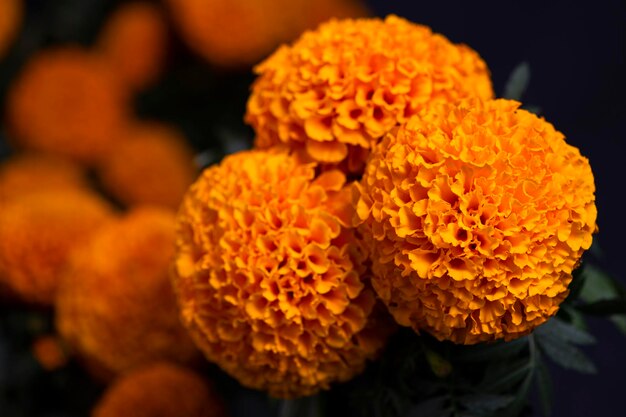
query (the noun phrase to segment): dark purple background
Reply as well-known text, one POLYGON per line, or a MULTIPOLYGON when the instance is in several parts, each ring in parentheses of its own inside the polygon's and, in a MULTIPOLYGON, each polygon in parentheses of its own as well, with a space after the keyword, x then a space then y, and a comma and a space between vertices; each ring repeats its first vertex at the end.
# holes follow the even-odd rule
MULTIPOLYGON (((479 52, 491 69, 496 94, 501 94, 507 78, 514 67, 523 60, 531 65, 531 81, 523 102, 541 107, 543 115, 566 135, 568 142, 578 147, 589 158, 595 174, 600 233, 596 237, 606 255, 605 268, 626 284, 621 263, 624 259, 625 211, 622 206, 626 177, 626 5, 624 1, 610 0, 592 1, 526 1, 520 2, 462 1, 368 0, 377 15, 397 14, 415 22, 427 25, 455 42, 466 43, 479 52)), ((626 416, 626 338, 604 319, 590 322, 592 332, 599 340, 598 344, 586 350, 598 366, 599 375, 590 376, 554 369, 553 376, 555 396, 554 416, 626 416)))

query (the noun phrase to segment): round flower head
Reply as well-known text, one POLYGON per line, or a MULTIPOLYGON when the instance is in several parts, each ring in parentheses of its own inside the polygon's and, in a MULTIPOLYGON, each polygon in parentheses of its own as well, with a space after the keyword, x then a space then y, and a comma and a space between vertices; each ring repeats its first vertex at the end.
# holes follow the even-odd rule
POLYGON ((87 188, 87 180, 81 168, 70 161, 49 155, 27 153, 14 156, 0 164, 0 203, 4 203, 10 199, 33 192, 57 189, 66 189, 87 188))
POLYGON ((101 52, 131 89, 138 90, 146 87, 157 80, 162 68, 165 58, 167 38, 167 26, 161 9, 152 3, 142 2, 133 2, 122 5, 110 18, 103 29, 99 39, 99 47, 101 52))
POLYGON ((111 149, 114 145, 115 134, 123 124, 128 111, 127 94, 104 61, 78 48, 68 47, 39 53, 25 67, 20 77, 14 82, 7 101, 7 122, 16 145, 22 148, 67 156, 83 162, 93 162, 111 149))
POLYGON ((129 205, 145 203, 164 206, 176 209, 180 203, 185 192, 196 176, 197 169, 194 163, 194 153, 182 135, 174 129, 154 123, 136 123, 121 133, 118 146, 102 162, 97 171, 105 189, 122 202, 129 205))
POLYGON ((487 67, 475 51, 463 45, 454 45, 441 35, 433 34, 430 29, 391 15, 385 20, 371 19, 332 21, 321 25, 316 31, 304 33, 291 47, 283 47, 254 69, 259 76, 253 87, 247 108, 246 120, 257 132, 256 145, 263 148, 282 143, 305 152, 312 160, 328 164, 344 164, 343 168, 360 174, 369 151, 381 137, 397 124, 436 102, 455 102, 462 98, 476 96, 486 99, 493 95, 487 67))
POLYGON ((410 121, 396 132, 389 134, 373 152, 357 194, 357 212, 363 234, 373 253, 374 287, 399 324, 430 332, 437 338, 465 344, 498 339, 508 340, 524 335, 556 313, 560 302, 567 296, 571 274, 584 250, 590 247, 596 226, 595 188, 589 163, 551 124, 524 110, 518 109, 520 103, 504 100, 483 102, 472 100, 458 106, 444 105, 410 121))
POLYGON ((155 360, 170 360, 178 362, 186 362, 192 359, 196 351, 178 319, 174 295, 169 280, 169 264, 174 251, 175 227, 175 216, 171 212, 155 208, 139 207, 134 209, 124 218, 101 229, 84 245, 72 254, 67 272, 61 281, 56 304, 56 323, 59 333, 84 362, 102 379, 155 360))
POLYGON ((179 211, 177 250, 174 281, 183 320, 198 345, 208 358, 248 387, 265 390, 276 397, 294 397, 308 395, 328 387, 330 382, 347 380, 362 370, 367 359, 374 357, 383 344, 389 326, 383 326, 373 313, 375 302, 373 291, 360 279, 364 272, 364 255, 347 225, 352 215, 350 188, 344 187, 345 176, 337 171, 329 171, 315 179, 314 164, 299 164, 295 158, 285 154, 251 151, 228 156, 220 165, 207 169, 187 194, 179 211))
POLYGON ((335 13, 344 15, 352 10, 347 6, 341 6, 352 0, 333 0, 339 5, 335 8, 327 5, 331 0, 323 0, 320 6, 313 0, 168 0, 174 18, 182 35, 190 47, 210 62, 223 67, 239 67, 253 64, 268 54, 279 44, 291 40, 307 29, 330 17, 335 13))
POLYGON ((60 277, 72 250, 84 244, 88 237, 112 218, 113 210, 105 201, 88 191, 79 189, 59 189, 31 193, 11 199, 2 205, 0 212, 0 280, 23 301, 48 305, 53 303, 60 277))
POLYGON ((23 10, 22 9, 22 0, 2 0, 0 3, 0 59, 1 59, 10 46, 21 22, 23 10))
POLYGON ((223 417, 227 416, 222 402, 208 383, 196 373, 182 367, 163 362, 158 362, 137 369, 121 377, 110 386, 91 413, 91 417, 117 417, 121 416, 136 417, 223 417))

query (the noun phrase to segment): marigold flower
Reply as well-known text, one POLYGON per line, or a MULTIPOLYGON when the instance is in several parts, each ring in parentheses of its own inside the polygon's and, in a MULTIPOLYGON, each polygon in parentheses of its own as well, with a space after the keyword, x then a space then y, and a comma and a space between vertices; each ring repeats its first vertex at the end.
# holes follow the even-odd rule
POLYGON ((192 371, 170 363, 157 362, 133 371, 121 377, 111 385, 92 411, 91 417, 117 417, 121 416, 138 417, 221 417, 227 416, 222 402, 207 381, 192 371))
POLYGON ((144 88, 156 81, 161 72, 164 62, 167 46, 167 28, 162 11, 159 7, 151 3, 139 1, 122 5, 114 13, 103 28, 98 44, 100 51, 131 89, 136 90, 144 88))
POLYGON ((136 207, 125 217, 102 228, 85 244, 72 254, 67 272, 61 281, 56 302, 56 325, 60 335, 98 377, 104 379, 155 360, 168 360, 185 363, 197 354, 192 342, 179 322, 174 295, 169 280, 169 265, 174 251, 175 229, 175 215, 168 210, 146 207, 136 207))
POLYGON ((3 56, 11 44, 22 19, 23 9, 22 0, 2 0, 0 3, 0 58, 3 56))
POLYGON ((21 75, 13 84, 8 97, 7 106, 7 121, 16 145, 26 149, 47 152, 73 158, 82 162, 94 162, 102 155, 107 153, 114 145, 115 134, 124 124, 129 111, 127 99, 128 95, 117 78, 103 60, 78 48, 68 47, 39 53, 26 66, 21 75))
POLYGON ((129 205, 133 205, 142 203, 160 205, 176 209, 182 200, 184 194, 197 175, 197 168, 194 163, 194 152, 180 133, 174 129, 161 124, 144 122, 134 124, 120 134, 119 144, 111 154, 104 158, 98 172, 105 189, 122 202, 129 205))
POLYGON ((389 134, 373 152, 356 196, 357 217, 364 235, 373 252, 374 287, 399 324, 430 332, 437 338, 467 344, 498 339, 510 340, 527 333, 556 313, 560 303, 567 295, 572 272, 584 250, 590 247, 596 226, 595 188, 590 164, 551 124, 524 110, 515 101, 501 100, 484 102, 473 100, 458 106, 447 104, 411 120, 396 133, 389 134))
POLYGON ((488 69, 477 53, 465 45, 454 45, 441 35, 433 34, 430 29, 391 15, 384 20, 368 19, 333 21, 322 24, 316 31, 304 33, 291 47, 282 47, 255 68, 258 78, 254 83, 247 107, 246 120, 257 132, 256 146, 263 148, 285 143, 292 148, 303 148, 312 160, 328 164, 344 163, 349 171, 361 173, 369 151, 384 134, 424 108, 437 102, 454 102, 467 97, 491 98, 493 94, 488 69))
POLYGON ((67 160, 49 155, 25 153, 14 156, 0 164, 0 203, 4 203, 10 199, 33 192, 57 189, 73 189, 87 187, 87 181, 83 171, 79 166, 67 160))
POLYGON ((249 151, 229 156, 219 165, 207 169, 190 189, 181 206, 178 218, 178 236, 174 280, 183 321, 206 357, 248 387, 265 390, 276 397, 292 397, 308 395, 328 387, 333 381, 345 381, 362 370, 367 359, 373 358, 382 346, 390 327, 374 314, 375 298, 373 292, 363 281, 365 256, 348 225, 352 215, 350 188, 345 187, 345 176, 339 171, 329 171, 316 178, 314 164, 301 164, 291 155, 261 151, 249 151))
POLYGON ((62 271, 72 250, 82 245, 92 233, 112 218, 114 210, 104 200, 86 190, 76 189, 59 189, 31 193, 10 199, 0 210, 0 279, 20 298, 27 302, 51 305, 54 299, 62 271))
POLYGON ((314 0, 168 0, 174 18, 182 35, 191 48, 211 62, 224 67, 238 67, 253 64, 268 54, 280 43, 290 41, 304 31, 335 15, 345 16, 352 12, 359 13, 360 9, 351 6, 351 0, 324 0, 319 4, 314 0), (331 2, 337 4, 333 8, 331 2))

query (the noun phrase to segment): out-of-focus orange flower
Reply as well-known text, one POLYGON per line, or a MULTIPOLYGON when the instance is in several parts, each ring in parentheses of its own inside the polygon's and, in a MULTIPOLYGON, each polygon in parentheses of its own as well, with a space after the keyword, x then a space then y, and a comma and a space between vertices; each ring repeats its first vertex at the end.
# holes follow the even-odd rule
POLYGON ((10 90, 7 103, 7 121, 13 141, 21 148, 66 156, 84 162, 94 162, 109 151, 115 144, 116 134, 126 121, 129 111, 128 94, 117 77, 103 60, 94 55, 73 46, 38 53, 26 66, 10 90))
POLYGON ((185 192, 196 176, 197 169, 194 163, 194 153, 182 135, 175 129, 155 123, 135 123, 121 133, 119 144, 110 155, 104 158, 98 172, 105 189, 125 204, 132 205, 144 203, 160 205, 176 209, 180 203, 185 192))
POLYGON ((103 29, 98 42, 100 50, 131 89, 138 90, 146 87, 155 81, 160 74, 163 66, 167 48, 167 29, 162 10, 157 6, 151 3, 139 1, 122 5, 112 16, 103 29))
POLYGON ((56 325, 60 334, 83 361, 103 379, 155 360, 167 360, 184 363, 192 359, 197 351, 179 321, 168 271, 174 250, 175 228, 175 216, 171 211, 148 207, 135 207, 126 217, 99 230, 89 242, 73 253, 67 272, 61 281, 56 304, 56 325))
POLYGON ((314 29, 320 24, 332 18, 342 19, 351 18, 365 17, 371 14, 365 5, 362 0, 308 0, 304 6, 304 10, 300 13, 300 17, 307 20, 302 26, 301 33, 306 29, 314 29))
POLYGON ((246 120, 257 132, 256 145, 262 148, 283 144, 304 150, 312 160, 327 164, 343 164, 342 168, 352 172, 361 173, 370 149, 393 127, 437 102, 456 102, 464 98, 476 96, 485 99, 493 96, 488 69, 477 53, 465 45, 455 45, 441 35, 433 34, 429 28, 409 22, 396 16, 390 16, 385 19, 367 19, 332 21, 322 25, 315 31, 305 33, 290 47, 282 47, 255 68, 258 78, 254 84, 247 108, 246 120))
POLYGON ((0 3, 0 57, 1 59, 5 52, 9 47, 22 20, 23 9, 22 0, 2 0, 0 3))
POLYGON ((374 287, 399 324, 432 333, 436 338, 467 344, 498 339, 510 340, 527 333, 556 313, 560 303, 567 295, 572 272, 584 251, 590 247, 596 226, 595 188, 590 164, 551 124, 524 110, 515 101, 501 100, 484 102, 472 100, 459 105, 443 105, 411 120, 396 133, 389 134, 374 151, 356 194, 358 221, 362 223, 361 230, 373 252, 374 287))
POLYGON ((25 153, 12 157, 0 164, 0 204, 11 199, 28 193, 49 190, 73 189, 87 187, 87 181, 83 171, 79 166, 67 160, 49 155, 25 153))
POLYGON ((281 43, 290 41, 306 29, 313 28, 322 21, 334 16, 345 17, 353 11, 360 14, 362 10, 352 5, 352 0, 324 0, 318 5, 316 0, 167 0, 179 30, 191 48, 211 62, 220 66, 228 67, 247 66, 260 60, 281 43))
POLYGON ((348 380, 363 369, 366 360, 374 357, 385 342, 390 326, 377 318, 373 292, 365 283, 365 255, 348 226, 352 213, 350 188, 345 186, 346 178, 340 171, 329 171, 315 178, 315 164, 301 164, 292 156, 274 152, 250 151, 228 156, 220 165, 207 169, 190 189, 179 210, 177 250, 174 279, 183 321, 206 356, 246 386, 266 390, 276 397, 298 397, 327 389, 332 382, 348 380))
POLYGON ((30 193, 10 199, 0 210, 0 279, 24 301, 49 305, 53 302, 62 271, 72 250, 83 245, 90 235, 113 217, 113 210, 104 200, 86 190, 76 189, 60 189, 30 193))
POLYGON ((227 415, 221 400, 210 385, 200 376, 188 369, 165 362, 158 362, 135 370, 121 377, 110 386, 91 413, 91 417, 117 417, 121 416, 138 417, 222 417, 227 415))
POLYGON ((53 371, 65 366, 68 360, 68 355, 64 348, 61 340, 57 336, 51 335, 47 335, 37 338, 35 341, 32 348, 33 354, 42 368, 48 371, 53 371))

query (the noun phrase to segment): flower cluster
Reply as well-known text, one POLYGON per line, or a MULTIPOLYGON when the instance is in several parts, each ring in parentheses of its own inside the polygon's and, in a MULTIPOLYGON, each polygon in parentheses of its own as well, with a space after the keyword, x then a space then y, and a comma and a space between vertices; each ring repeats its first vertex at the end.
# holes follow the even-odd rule
POLYGON ((93 410, 92 417, 117 417, 121 416, 136 417, 152 417, 156 416, 167 417, 223 417, 227 415, 220 400, 207 382, 197 374, 187 369, 166 362, 158 362, 135 370, 121 377, 110 386, 93 410))
POLYGON ((283 46, 254 70, 259 76, 255 82, 248 102, 246 120, 256 131, 256 146, 263 148, 283 144, 293 149, 301 149, 311 160, 327 164, 343 164, 351 172, 361 173, 370 150, 380 138, 394 127, 436 102, 455 102, 468 97, 491 98, 493 94, 488 69, 476 52, 466 46, 453 44, 441 35, 435 34, 427 27, 415 24, 395 16, 390 16, 385 19, 368 19, 333 21, 323 24, 315 31, 306 33, 290 47, 283 46))
POLYGON ((365 281, 365 256, 349 226, 352 213, 350 188, 345 186, 345 175, 338 171, 329 171, 315 178, 315 164, 302 164, 293 156, 278 152, 250 151, 227 157, 220 165, 207 169, 189 191, 180 209, 174 284, 177 292, 183 320, 207 358, 216 363, 246 386, 269 391, 273 396, 286 397, 310 395, 336 381, 345 381, 362 370, 367 359, 373 358, 382 346, 391 325, 375 316, 375 296, 365 281))
POLYGON ((107 154, 114 148, 116 135, 128 116, 128 96, 115 73, 103 59, 86 51, 73 47, 66 47, 40 53, 28 63, 22 73, 14 83, 8 96, 7 107, 7 120, 12 138, 17 147, 71 157, 79 161, 91 163, 99 159, 103 154, 107 154))
POLYGON ((312 28, 330 17, 356 17, 364 12, 353 0, 322 0, 318 1, 304 0, 167 0, 179 30, 190 47, 209 61, 221 67, 238 67, 250 65, 257 62, 282 42, 290 41, 306 29, 312 28))
POLYGON ((121 202, 130 206, 140 204, 153 204, 176 209, 180 203, 185 192, 197 176, 193 152, 182 135, 177 130, 161 124, 144 122, 134 123, 121 132, 115 151, 102 160, 96 171, 104 188, 121 202))
POLYGON ((60 334, 99 378, 104 379, 137 366, 156 360, 169 360, 185 364, 195 357, 196 351, 178 319, 174 295, 169 282, 169 264, 174 251, 175 215, 167 210, 148 207, 138 207, 133 209, 122 219, 107 225, 94 234, 89 241, 73 253, 66 273, 61 281, 56 302, 56 325, 60 334))
POLYGON ((485 102, 471 100, 459 105, 443 105, 434 107, 387 136, 374 150, 356 195, 357 217, 364 235, 373 252, 374 287, 398 323, 431 333, 438 338, 468 344, 502 338, 508 340, 527 333, 553 315, 566 295, 572 272, 584 250, 589 248, 596 228, 595 188, 589 163, 551 124, 524 110, 515 101, 499 100, 485 102))
POLYGON ((112 65, 129 88, 137 90, 145 87, 156 81, 161 72, 166 51, 167 33, 165 18, 160 8, 153 4, 140 1, 125 4, 119 7, 107 22, 100 35, 98 44, 102 54, 112 65))

